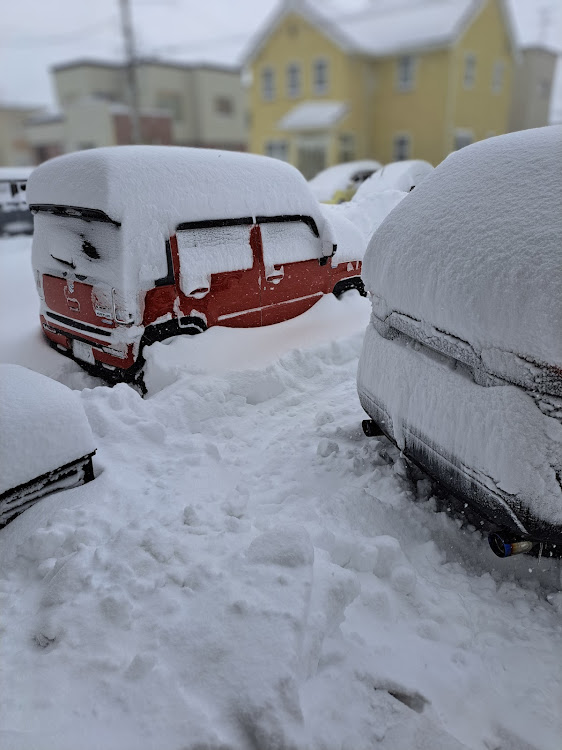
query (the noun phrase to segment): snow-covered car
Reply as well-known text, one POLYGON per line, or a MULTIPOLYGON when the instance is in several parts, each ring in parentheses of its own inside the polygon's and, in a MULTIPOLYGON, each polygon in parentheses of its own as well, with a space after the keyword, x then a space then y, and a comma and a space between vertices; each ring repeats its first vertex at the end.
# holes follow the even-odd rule
POLYGON ((33 233, 33 217, 28 206, 25 193, 27 181, 33 169, 32 167, 0 167, 0 235, 11 236, 33 233))
POLYGON ((92 457, 95 451, 91 430, 78 395, 66 386, 38 373, 17 365, 0 364, 0 396, 2 429, 0 435, 0 526, 4 525, 47 493, 80 485, 94 479, 92 457))
POLYGON ((435 169, 429 162, 421 160, 405 160, 388 164, 374 173, 359 186, 353 199, 362 200, 368 196, 391 190, 396 190, 408 193, 419 184, 435 169))
POLYGON ((143 346, 180 334, 195 334, 212 326, 253 327, 277 323, 302 314, 327 293, 339 294, 350 286, 361 287, 360 262, 365 246, 358 247, 356 258, 336 254, 336 235, 300 172, 286 163, 263 156, 203 149, 129 146, 90 150, 58 157, 36 168, 28 185, 28 199, 35 216, 33 263, 41 305, 41 325, 52 346, 75 359, 86 369, 110 381, 133 380, 143 365, 143 346))
POLYGON ((367 159, 342 163, 324 169, 309 181, 309 185, 317 200, 324 203, 340 203, 350 200, 361 184, 383 166, 375 160, 367 159))
POLYGON ((479 142, 449 156, 386 219, 372 238, 365 256, 362 279, 372 295, 372 316, 365 337, 357 375, 360 402, 371 419, 364 422, 366 434, 375 434, 379 428, 413 460, 465 502, 491 532, 490 545, 502 557, 545 543, 550 550, 562 543, 562 174, 562 127, 551 127, 506 135, 479 142))

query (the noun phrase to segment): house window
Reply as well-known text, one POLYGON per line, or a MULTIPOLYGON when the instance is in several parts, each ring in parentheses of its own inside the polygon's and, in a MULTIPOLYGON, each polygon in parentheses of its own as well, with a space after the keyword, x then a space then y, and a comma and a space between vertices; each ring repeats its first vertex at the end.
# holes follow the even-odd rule
POLYGON ((539 87, 539 93, 541 97, 547 99, 550 97, 551 89, 551 84, 548 78, 542 78, 538 85, 539 87))
POLYGON ((267 141, 265 145, 265 154, 270 157, 279 159, 284 161, 288 161, 288 145, 286 141, 278 140, 273 140, 271 141, 267 141))
POLYGON ((504 75, 505 69, 505 65, 503 61, 497 61, 494 65, 492 79, 492 93, 501 93, 503 86, 504 75))
POLYGON ((397 64, 397 87, 399 91, 411 91, 414 87, 415 65, 416 64, 415 57, 411 55, 406 55, 399 58, 397 64))
POLYGON ((455 134, 454 141, 454 150, 459 150, 473 143, 473 133, 469 130, 457 130, 455 134))
POLYGON ((476 72, 476 56, 472 53, 466 53, 464 61, 464 73, 463 84, 465 89, 471 89, 475 86, 476 72))
POLYGON ((219 96, 215 98, 215 112, 220 115, 227 116, 231 116, 234 112, 234 104, 232 98, 225 96, 219 96))
POLYGON ((328 62, 324 59, 316 59, 313 64, 313 92, 317 95, 322 95, 328 93, 328 62))
POLYGON ((354 160, 355 155, 354 144, 354 136, 351 134, 341 134, 339 137, 339 162, 341 163, 348 162, 354 160))
POLYGON ((263 69, 262 74, 262 99, 266 101, 272 101, 275 97, 275 77, 273 68, 268 67, 263 69))
POLYGON ((287 73, 287 94, 289 98, 296 98, 300 96, 301 90, 301 72, 300 67, 297 63, 292 63, 287 66, 286 75, 287 73))
POLYGON ((181 95, 174 92, 159 92, 157 95, 157 108, 167 110, 171 115, 174 121, 183 121, 183 104, 181 95))
POLYGON ((393 161, 400 161, 409 159, 411 151, 411 140, 409 134, 401 133, 394 136, 393 147, 393 161))

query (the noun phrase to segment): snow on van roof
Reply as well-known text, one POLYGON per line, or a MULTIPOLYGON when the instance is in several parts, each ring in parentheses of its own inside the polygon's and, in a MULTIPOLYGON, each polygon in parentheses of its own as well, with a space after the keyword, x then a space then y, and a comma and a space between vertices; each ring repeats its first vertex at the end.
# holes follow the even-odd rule
MULTIPOLYGON (((30 206, 43 204, 93 209, 104 213, 113 221, 122 225, 113 243, 118 242, 120 247, 114 249, 114 269, 126 269, 127 283, 134 289, 166 274, 164 243, 181 223, 260 216, 305 215, 313 217, 321 234, 327 224, 303 176, 297 169, 282 161, 259 155, 206 149, 162 146, 121 146, 88 150, 58 157, 43 164, 35 170, 28 184, 27 195, 30 206)), ((35 267, 44 266, 50 259, 58 231, 62 243, 64 227, 79 219, 66 218, 56 226, 53 218, 45 214, 36 216, 36 230, 33 243, 33 260, 35 267)))
POLYGON ((31 166, 29 167, 0 167, 0 182, 26 181, 34 170, 36 168, 31 166))
POLYGON ((216 150, 166 146, 119 146, 88 150, 58 157, 43 164, 35 170, 28 187, 28 203, 33 204, 49 204, 86 207, 101 210, 117 222, 126 222, 150 213, 152 220, 164 214, 167 234, 172 234, 178 224, 183 222, 249 216, 260 214, 320 213, 301 173, 289 164, 265 156, 216 150))
POLYGON ((510 351, 541 362, 562 365, 562 157, 562 126, 518 132, 482 141, 452 154, 423 181, 387 218, 373 237, 366 253, 363 274, 367 287, 382 303, 387 312, 396 311, 415 318, 470 343, 480 353, 489 348, 510 351))

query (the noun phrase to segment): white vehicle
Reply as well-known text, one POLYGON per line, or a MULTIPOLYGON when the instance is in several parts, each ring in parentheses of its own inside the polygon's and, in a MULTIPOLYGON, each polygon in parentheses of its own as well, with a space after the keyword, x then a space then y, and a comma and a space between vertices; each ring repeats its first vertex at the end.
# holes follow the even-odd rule
POLYGON ((33 218, 28 206, 25 193, 27 181, 34 167, 0 167, 0 235, 33 234, 33 218))
POLYGON ((96 450, 88 421, 77 393, 66 386, 38 373, 17 365, 0 364, 0 399, 2 414, 2 428, 0 436, 0 526, 4 525, 48 493, 77 486, 94 479, 92 457, 96 450))
POLYGON ((411 458, 477 512, 491 532, 490 543, 495 553, 503 557, 547 543, 547 550, 562 544, 562 210, 562 127, 523 131, 482 141, 451 155, 387 217, 373 237, 365 255, 362 279, 372 295, 372 318, 365 337, 358 373, 358 396, 371 419, 363 423, 367 435, 381 430, 411 458))
POLYGON ((342 163, 324 169, 308 182, 314 195, 319 201, 329 203, 337 203, 349 200, 361 184, 383 166, 378 161, 368 159, 342 163))
POLYGON ((409 192, 422 182, 434 169, 429 162, 421 160, 405 160, 387 164, 364 181, 359 187, 353 199, 360 200, 371 195, 390 190, 397 190, 403 192, 409 192))

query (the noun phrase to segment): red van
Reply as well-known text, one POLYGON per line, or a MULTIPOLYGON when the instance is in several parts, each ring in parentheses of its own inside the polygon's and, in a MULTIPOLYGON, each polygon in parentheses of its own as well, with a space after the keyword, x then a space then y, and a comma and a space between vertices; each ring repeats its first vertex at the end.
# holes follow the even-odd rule
POLYGON ((358 241, 357 258, 338 262, 334 232, 299 171, 280 161, 257 155, 176 147, 129 146, 88 150, 59 157, 36 168, 28 184, 28 199, 35 218, 33 264, 41 305, 41 326, 51 345, 79 362, 87 370, 110 381, 133 381, 143 363, 143 346, 179 334, 195 334, 213 326, 253 327, 277 323, 305 312, 325 293, 339 294, 353 286, 363 292, 359 265, 364 249, 358 241))

